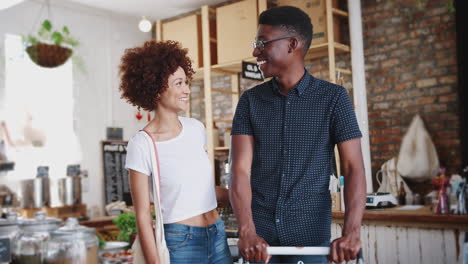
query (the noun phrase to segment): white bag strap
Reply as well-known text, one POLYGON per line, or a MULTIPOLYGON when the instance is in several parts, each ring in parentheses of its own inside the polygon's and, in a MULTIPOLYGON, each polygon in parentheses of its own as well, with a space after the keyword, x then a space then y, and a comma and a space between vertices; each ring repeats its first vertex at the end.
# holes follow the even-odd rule
POLYGON ((166 244, 164 234, 164 228, 163 224, 161 207, 160 186, 160 174, 159 161, 156 143, 150 133, 144 130, 143 130, 148 141, 151 147, 151 152, 153 172, 152 171, 153 177, 153 196, 155 212, 155 232, 156 240, 164 245, 166 244))

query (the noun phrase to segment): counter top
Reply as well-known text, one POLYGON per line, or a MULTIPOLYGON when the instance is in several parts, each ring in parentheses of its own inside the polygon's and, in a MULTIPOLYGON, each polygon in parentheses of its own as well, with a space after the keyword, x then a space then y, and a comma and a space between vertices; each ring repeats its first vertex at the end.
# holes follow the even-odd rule
MULTIPOLYGON (((468 215, 436 215, 429 209, 431 208, 425 206, 415 210, 400 210, 401 206, 393 208, 381 209, 366 210, 363 217, 363 224, 387 225, 394 226, 419 227, 424 228, 446 228, 463 230, 468 231, 468 215)), ((332 212, 333 223, 343 223, 344 217, 344 212, 332 212)))
POLYGON ((90 227, 99 228, 107 226, 115 225, 112 221, 118 217, 116 216, 100 216, 102 217, 97 217, 89 220, 81 221, 80 220, 80 225, 82 225, 90 227))

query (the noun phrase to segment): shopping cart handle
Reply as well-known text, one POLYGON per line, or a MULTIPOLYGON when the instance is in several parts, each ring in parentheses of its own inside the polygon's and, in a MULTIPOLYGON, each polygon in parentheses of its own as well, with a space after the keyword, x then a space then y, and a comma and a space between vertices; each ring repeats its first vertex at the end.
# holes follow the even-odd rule
POLYGON ((270 255, 328 255, 329 253, 329 247, 273 247, 269 246, 268 248, 267 246, 267 253, 270 255))

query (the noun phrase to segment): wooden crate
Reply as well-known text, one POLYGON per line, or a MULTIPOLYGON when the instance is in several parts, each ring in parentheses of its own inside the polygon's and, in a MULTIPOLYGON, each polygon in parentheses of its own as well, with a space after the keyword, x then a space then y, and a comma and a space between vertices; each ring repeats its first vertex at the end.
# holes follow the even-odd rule
MULTIPOLYGON (((278 0, 277 2, 278 6, 282 6, 287 5, 297 7, 302 10, 310 16, 313 27, 313 34, 312 45, 315 45, 325 43, 328 41, 327 30, 326 7, 326 0, 278 0)), ((333 20, 334 32, 334 41, 339 43, 341 39, 340 34, 340 19, 335 16, 333 20)), ((338 7, 338 0, 333 0, 332 2, 333 7, 338 7)))
POLYGON ((257 30, 257 0, 245 0, 220 7, 216 9, 217 48, 218 64, 235 61, 239 61, 248 58, 252 57, 253 48, 251 43, 254 41, 257 30))
POLYGON ((192 65, 194 69, 203 67, 203 54, 201 26, 201 19, 200 15, 194 14, 174 20, 162 23, 162 40, 174 40, 180 42, 183 48, 187 48, 189 57, 193 61, 193 65, 192 65))
POLYGON ((69 217, 74 217, 78 218, 87 216, 86 208, 86 204, 77 204, 74 205, 55 207, 33 208, 21 209, 21 213, 20 213, 23 218, 33 218, 36 212, 40 211, 44 211, 48 217, 60 218, 64 220, 69 217))

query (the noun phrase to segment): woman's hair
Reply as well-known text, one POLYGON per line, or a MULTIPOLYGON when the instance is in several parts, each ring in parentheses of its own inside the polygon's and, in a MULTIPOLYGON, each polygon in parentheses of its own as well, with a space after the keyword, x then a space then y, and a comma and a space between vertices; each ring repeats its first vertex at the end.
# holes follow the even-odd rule
POLYGON ((155 109, 160 95, 168 88, 168 77, 172 75, 180 66, 184 71, 189 81, 194 73, 191 61, 187 55, 187 49, 183 49, 179 43, 175 41, 164 41, 160 42, 152 41, 146 41, 143 46, 126 49, 120 63, 119 69, 121 80, 119 89, 122 93, 121 98, 125 98, 130 104, 143 108, 144 110, 151 111, 155 109))

